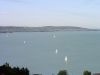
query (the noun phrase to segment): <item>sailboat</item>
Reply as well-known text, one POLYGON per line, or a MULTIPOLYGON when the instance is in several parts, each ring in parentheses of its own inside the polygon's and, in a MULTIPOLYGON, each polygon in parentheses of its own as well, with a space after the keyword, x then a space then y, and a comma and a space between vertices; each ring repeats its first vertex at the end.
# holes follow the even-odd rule
POLYGON ((68 59, 66 55, 65 57, 65 61, 69 60, 68 59))
POLYGON ((54 34, 54 39, 56 37, 54 34))
POLYGON ((25 41, 24 42, 25 44, 25 41))
POLYGON ((56 49, 55 53, 58 53, 58 50, 56 49))

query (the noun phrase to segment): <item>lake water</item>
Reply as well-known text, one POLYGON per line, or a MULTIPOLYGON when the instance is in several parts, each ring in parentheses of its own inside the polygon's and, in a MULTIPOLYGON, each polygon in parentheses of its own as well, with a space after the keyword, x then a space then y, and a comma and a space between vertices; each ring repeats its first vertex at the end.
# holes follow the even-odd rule
POLYGON ((0 65, 2 65, 6 62, 8 62, 9 63, 11 67, 17 67, 17 66, 21 68, 23 67, 27 67, 30 71, 30 74, 35 74, 52 75, 52 74, 56 75, 59 71, 60 70, 67 70, 69 74, 70 75, 82 75, 84 71, 84 70, 88 70, 92 72, 92 73, 96 73, 100 72, 100 32, 98 31, 77 31, 75 32, 28 32, 10 33, 1 33, 0 36, 0 65), (65 56, 67 56, 68 60, 67 62, 63 59, 65 59, 65 56), (56 49, 58 50, 58 53, 55 53, 56 49), (54 37, 55 35, 55 39, 54 37))

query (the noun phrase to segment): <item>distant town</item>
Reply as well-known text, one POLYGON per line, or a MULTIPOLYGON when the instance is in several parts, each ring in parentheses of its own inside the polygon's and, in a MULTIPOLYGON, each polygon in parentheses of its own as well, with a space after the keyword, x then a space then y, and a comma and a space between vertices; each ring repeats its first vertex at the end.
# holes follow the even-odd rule
POLYGON ((20 32, 51 32, 64 31, 62 32, 71 31, 100 31, 100 30, 96 29, 91 29, 79 27, 69 26, 50 26, 36 27, 24 27, 10 26, 0 26, 0 33, 7 33, 20 32))

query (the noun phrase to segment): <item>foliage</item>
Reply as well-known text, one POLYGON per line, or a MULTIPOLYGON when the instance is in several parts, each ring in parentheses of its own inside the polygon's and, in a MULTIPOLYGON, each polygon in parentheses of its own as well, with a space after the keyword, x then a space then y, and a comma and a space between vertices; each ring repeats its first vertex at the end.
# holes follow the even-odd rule
POLYGON ((0 66, 0 75, 3 75, 1 74, 6 75, 29 75, 29 70, 28 69, 23 67, 23 68, 16 67, 12 68, 9 66, 9 63, 5 63, 4 65, 0 66))
POLYGON ((68 74, 66 70, 60 70, 58 74, 56 75, 68 75, 68 74))
POLYGON ((83 75, 91 75, 91 72, 87 70, 86 69, 83 73, 83 75))

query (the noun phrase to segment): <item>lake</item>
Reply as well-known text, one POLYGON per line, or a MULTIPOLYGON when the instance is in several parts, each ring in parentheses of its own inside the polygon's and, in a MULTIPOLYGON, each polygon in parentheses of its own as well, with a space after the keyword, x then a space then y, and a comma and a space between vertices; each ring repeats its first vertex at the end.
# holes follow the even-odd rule
POLYGON ((51 74, 58 75, 56 74, 60 71, 58 70, 67 70, 67 71, 69 75, 82 75, 84 71, 84 70, 88 70, 92 72, 93 73, 91 74, 100 72, 100 31, 70 31, 66 32, 24 32, 6 33, 1 33, 0 36, 0 65, 2 65, 6 62, 8 62, 11 67, 17 67, 17 66, 21 68, 24 67, 29 69, 31 75, 37 73, 35 74, 49 75, 53 75, 51 74), (65 56, 67 56, 67 61, 63 60, 65 59, 65 56), (58 52, 56 52, 55 54, 56 48, 58 52))

